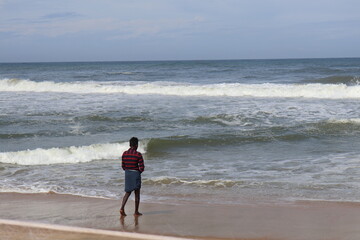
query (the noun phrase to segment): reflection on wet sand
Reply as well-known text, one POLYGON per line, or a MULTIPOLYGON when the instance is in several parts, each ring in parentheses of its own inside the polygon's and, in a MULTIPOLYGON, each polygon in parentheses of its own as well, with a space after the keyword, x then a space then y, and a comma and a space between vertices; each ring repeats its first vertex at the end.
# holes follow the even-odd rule
POLYGON ((139 217, 142 217, 140 216, 134 215, 133 218, 131 216, 130 218, 125 216, 120 216, 120 221, 121 229, 122 231, 131 232, 139 232, 139 217))

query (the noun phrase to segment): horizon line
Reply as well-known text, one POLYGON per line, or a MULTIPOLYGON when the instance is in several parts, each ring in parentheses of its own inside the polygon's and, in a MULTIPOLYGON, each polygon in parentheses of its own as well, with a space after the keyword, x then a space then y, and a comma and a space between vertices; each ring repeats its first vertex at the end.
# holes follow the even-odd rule
POLYGON ((301 60, 324 59, 356 59, 360 58, 360 57, 300 57, 298 58, 294 57, 291 57, 287 58, 240 58, 218 59, 182 59, 152 60, 86 60, 88 61, 82 60, 60 61, 22 61, 16 62, 18 61, 8 62, 1 62, 0 60, 0 64, 19 64, 42 63, 100 63, 123 62, 175 62, 208 61, 243 61, 276 60, 301 60))

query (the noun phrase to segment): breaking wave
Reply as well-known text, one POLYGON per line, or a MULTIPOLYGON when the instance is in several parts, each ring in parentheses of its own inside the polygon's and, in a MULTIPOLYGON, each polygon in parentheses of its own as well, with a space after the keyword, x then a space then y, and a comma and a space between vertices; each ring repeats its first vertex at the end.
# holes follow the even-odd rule
POLYGON ((147 153, 151 154, 177 148, 212 146, 219 147, 223 145, 229 145, 245 143, 278 141, 289 141, 287 142, 305 140, 311 138, 319 138, 329 136, 353 136, 360 135, 360 119, 341 119, 335 120, 328 120, 311 123, 305 123, 292 126, 276 126, 251 130, 246 130, 237 133, 217 134, 202 137, 182 136, 175 136, 164 138, 158 138, 150 139, 147 144, 147 153))
POLYGON ((112 94, 116 93, 127 94, 150 94, 163 95, 186 96, 217 96, 240 97, 289 98, 308 98, 331 99, 356 99, 360 98, 360 85, 347 85, 343 83, 337 84, 323 84, 319 83, 297 84, 273 84, 269 83, 257 84, 224 83, 220 84, 209 84, 197 85, 193 84, 162 82, 141 83, 137 82, 94 82, 90 81, 86 82, 53 82, 49 81, 39 82, 21 79, 2 79, 0 82, 0 91, 9 91, 14 92, 18 91, 33 92, 59 92, 89 94, 112 94))
POLYGON ((312 83, 331 84, 344 84, 349 86, 358 85, 359 85, 360 81, 360 77, 348 76, 330 76, 332 77, 328 77, 312 80, 308 80, 304 82, 312 83))
MULTIPOLYGON (((312 138, 319 138, 329 136, 356 136, 360 135, 360 119, 339 119, 337 120, 329 120, 312 123, 305 123, 292 126, 275 126, 262 129, 246 130, 237 133, 217 134, 202 137, 188 136, 176 136, 160 138, 146 139, 140 142, 139 151, 150 155, 168 151, 179 148, 199 147, 208 146, 220 147, 225 145, 260 142, 281 141, 300 141, 312 138)), ((25 150, 13 152, 0 152, 0 163, 26 165, 72 164, 88 162, 96 160, 106 160, 119 159, 121 155, 128 147, 128 141, 121 143, 117 143, 95 144, 87 146, 75 146, 45 149, 41 148, 30 150, 25 150)))
MULTIPOLYGON (((32 150, 28 150, 13 152, 4 152, 0 153, 0 163, 4 163, 22 165, 39 165, 62 164, 68 164, 81 163, 88 162, 96 160, 115 159, 119 159, 124 151, 128 149, 128 142, 124 143, 117 143, 99 144, 95 144, 87 146, 73 146, 69 147, 57 148, 44 149, 40 148, 32 150)), ((140 143, 139 150, 144 153, 145 149, 143 147, 140 143)))

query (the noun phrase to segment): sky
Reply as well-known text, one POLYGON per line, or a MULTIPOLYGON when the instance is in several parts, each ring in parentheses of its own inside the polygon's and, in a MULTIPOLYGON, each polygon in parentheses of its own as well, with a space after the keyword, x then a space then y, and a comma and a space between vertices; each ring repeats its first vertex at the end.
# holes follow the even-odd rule
POLYGON ((47 62, 80 61, 130 61, 153 60, 196 60, 227 59, 268 59, 293 58, 360 57, 360 1, 356 0, 154 0, 64 0, 60 1, 48 0, 0 0, 0 62, 47 62))

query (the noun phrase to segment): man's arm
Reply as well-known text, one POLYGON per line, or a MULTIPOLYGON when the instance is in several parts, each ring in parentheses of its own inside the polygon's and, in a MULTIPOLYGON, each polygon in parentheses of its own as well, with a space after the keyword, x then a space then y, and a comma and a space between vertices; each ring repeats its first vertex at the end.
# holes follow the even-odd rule
POLYGON ((124 156, 124 153, 122 156, 122 169, 125 170, 124 156))
POLYGON ((139 154, 139 158, 138 163, 139 171, 142 172, 144 171, 145 167, 143 158, 140 152, 139 154))

